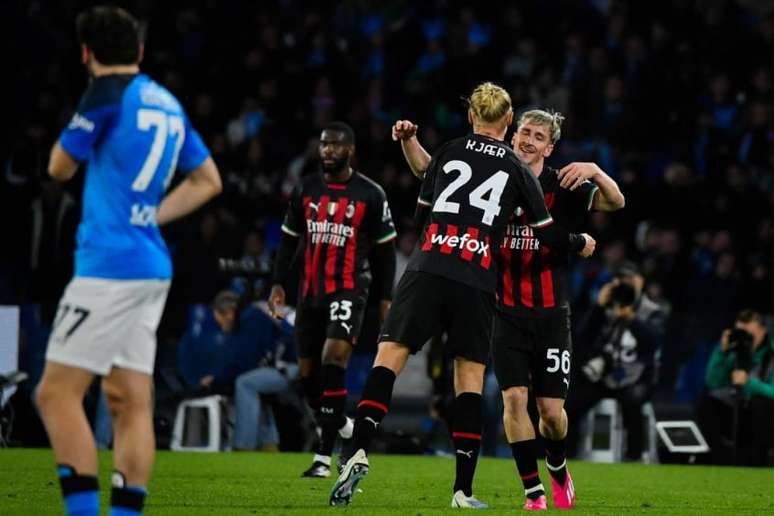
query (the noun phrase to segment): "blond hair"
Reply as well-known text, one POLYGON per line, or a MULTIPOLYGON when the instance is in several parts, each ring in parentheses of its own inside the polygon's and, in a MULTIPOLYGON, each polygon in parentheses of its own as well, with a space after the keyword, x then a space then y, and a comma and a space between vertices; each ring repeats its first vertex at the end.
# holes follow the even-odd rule
POLYGON ((511 111, 512 107, 510 96, 505 89, 490 82, 486 82, 477 86, 473 91, 468 100, 471 113, 476 121, 483 124, 493 124, 499 121, 511 111))
POLYGON ((525 112, 519 117, 517 127, 520 127, 526 123, 531 123, 536 125, 549 127, 549 136, 552 144, 554 144, 561 138, 561 126, 565 118, 561 113, 557 112, 534 109, 525 112))

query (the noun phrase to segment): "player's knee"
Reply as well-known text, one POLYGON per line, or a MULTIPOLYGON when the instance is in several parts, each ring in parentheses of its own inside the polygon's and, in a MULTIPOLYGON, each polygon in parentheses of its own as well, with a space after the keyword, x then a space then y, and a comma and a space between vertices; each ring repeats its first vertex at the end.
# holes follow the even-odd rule
POLYGON ((346 368, 351 352, 351 346, 347 341, 330 339, 327 340, 323 349, 322 358, 322 364, 327 364, 336 365, 340 367, 346 368))
POLYGON ((123 414, 133 414, 146 411, 150 409, 150 401, 148 397, 139 393, 127 392, 121 389, 111 388, 105 388, 105 394, 109 410, 113 417, 119 417, 123 414))
POLYGON ((40 411, 44 411, 57 401, 57 389, 52 389, 47 382, 44 381, 40 383, 35 392, 35 401, 37 406, 40 411))
POLYGON ((556 429, 561 428, 564 417, 564 411, 562 406, 557 404, 538 404, 539 413, 544 425, 548 426, 550 428, 556 429))
POLYGON ((525 387, 512 387, 502 392, 505 416, 512 418, 520 416, 527 412, 528 396, 528 389, 525 387))

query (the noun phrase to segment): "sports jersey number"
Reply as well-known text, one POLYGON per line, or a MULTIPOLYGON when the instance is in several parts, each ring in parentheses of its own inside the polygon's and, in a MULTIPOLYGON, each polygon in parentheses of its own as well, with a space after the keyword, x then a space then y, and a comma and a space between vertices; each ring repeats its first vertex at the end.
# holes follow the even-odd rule
POLYGON ((352 301, 344 300, 340 302, 335 301, 330 304, 330 321, 343 320, 345 321, 350 319, 351 313, 352 301))
MULTIPOLYGON (((484 211, 482 223, 491 226, 496 216, 501 212, 500 199, 508 179, 508 174, 503 171, 498 171, 476 188, 469 194, 469 204, 484 211)), ((433 211, 459 214, 459 203, 448 201, 449 197, 457 190, 468 182, 472 176, 472 169, 466 162, 459 160, 451 160, 444 165, 443 170, 446 173, 457 171, 461 174, 444 189, 438 197, 433 207, 433 211)))
POLYGON ((140 171, 132 184, 132 190, 141 192, 147 189, 157 171, 160 162, 163 156, 168 136, 172 135, 175 139, 175 146, 172 158, 164 180, 164 189, 168 186, 176 166, 179 153, 185 137, 185 129, 182 118, 176 115, 168 115, 163 111, 152 109, 138 109, 137 114, 137 128, 144 131, 155 129, 153 140, 150 150, 140 171))
POLYGON ((545 370, 550 373, 557 372, 560 368, 564 374, 568 374, 570 370, 570 353, 568 350, 564 350, 561 355, 561 361, 558 348, 549 348, 547 351, 546 359, 550 360, 554 363, 545 370))
POLYGON ((60 307, 52 329, 55 330, 62 324, 65 318, 67 318, 68 314, 72 314, 75 319, 64 335, 65 340, 69 338, 83 323, 90 314, 90 310, 82 307, 74 306, 67 304, 62 304, 60 307))

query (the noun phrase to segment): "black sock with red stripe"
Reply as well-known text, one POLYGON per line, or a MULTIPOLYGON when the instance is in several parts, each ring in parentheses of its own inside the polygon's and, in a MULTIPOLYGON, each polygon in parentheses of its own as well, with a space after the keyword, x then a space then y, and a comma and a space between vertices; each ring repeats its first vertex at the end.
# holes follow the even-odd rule
POLYGON ((461 489, 466 496, 472 496, 472 484, 480 448, 482 427, 482 396, 477 393, 465 392, 456 397, 453 410, 452 433, 453 442, 455 447, 456 467, 456 476, 453 493, 461 489))
POLYGON ((510 444, 513 456, 515 460, 519 474, 522 480, 524 487, 526 496, 533 500, 545 495, 545 490, 540 480, 538 470, 536 449, 536 439, 533 438, 528 440, 520 441, 510 444))
POLYGON ((545 442, 546 460, 547 466, 549 473, 560 486, 564 486, 567 474, 566 457, 566 437, 559 440, 552 440, 546 437, 542 437, 545 442))
POLYGON ((353 436, 352 452, 362 449, 368 454, 370 444, 383 418, 389 410, 393 388, 396 377, 395 373, 388 368, 381 366, 376 366, 371 371, 366 382, 361 399, 357 407, 353 436))
POLYGON ((330 457, 334 448, 338 431, 344 421, 344 411, 346 406, 347 392, 345 385, 346 370, 338 365, 330 364, 323 364, 322 369, 322 382, 323 388, 318 418, 322 433, 317 452, 319 456, 330 457))

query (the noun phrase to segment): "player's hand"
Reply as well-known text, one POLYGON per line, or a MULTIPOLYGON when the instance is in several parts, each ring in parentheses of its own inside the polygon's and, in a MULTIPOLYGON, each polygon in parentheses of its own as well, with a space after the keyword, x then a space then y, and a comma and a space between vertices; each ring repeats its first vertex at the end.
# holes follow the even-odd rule
POLYGON ((749 378, 748 373, 744 370, 738 369, 734 369, 731 374, 731 383, 735 386, 741 387, 747 384, 749 378))
POLYGON ((583 257, 586 258, 590 257, 594 252, 596 243, 595 239, 586 233, 581 234, 585 239, 585 244, 582 250, 578 254, 583 257))
POLYGON ((211 386, 214 380, 214 376, 210 374, 205 376, 201 378, 200 382, 200 386, 205 388, 211 386))
POLYGON ((419 126, 415 124, 408 120, 398 120, 392 127, 392 141, 407 140, 416 135, 419 126))
POLYGON ((286 300, 286 295, 283 287, 278 284, 272 285, 272 287, 268 302, 269 308, 272 316, 281 320, 284 316, 281 309, 285 306, 286 300))
POLYGON ((382 300, 380 304, 380 320, 383 324, 386 319, 390 309, 391 305, 391 301, 389 300, 382 300))
POLYGON ((722 352, 727 352, 729 349, 730 343, 729 341, 730 335, 732 331, 731 329, 726 329, 722 332, 720 341, 721 347, 722 352))
POLYGON ((584 181, 593 179, 601 170, 595 163, 583 162, 574 162, 562 168, 559 173, 560 187, 573 191, 581 185, 584 181))

